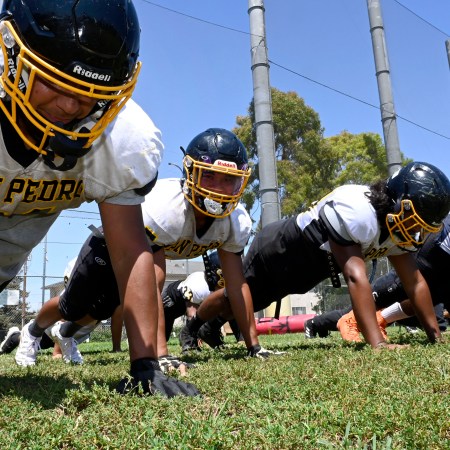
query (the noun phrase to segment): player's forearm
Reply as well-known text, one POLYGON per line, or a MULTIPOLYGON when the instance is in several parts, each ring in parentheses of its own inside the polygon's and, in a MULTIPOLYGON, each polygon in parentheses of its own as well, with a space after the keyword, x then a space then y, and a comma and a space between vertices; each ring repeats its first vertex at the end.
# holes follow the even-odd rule
POLYGON ((353 310, 360 330, 363 335, 366 342, 374 348, 376 348, 380 343, 385 341, 379 328, 376 318, 376 311, 369 283, 349 283, 349 291, 352 301, 353 310))
POLYGON ((228 296, 233 314, 234 317, 244 338, 247 348, 249 348, 259 343, 256 328, 252 298, 247 284, 243 284, 241 290, 233 292, 228 292, 228 296))
POLYGON ((426 289, 421 287, 415 291, 413 295, 410 295, 410 302, 418 319, 431 342, 441 339, 441 333, 437 322, 436 315, 432 302, 428 287, 426 289))
POLYGON ((152 256, 150 253, 144 253, 140 257, 129 273, 129 277, 120 282, 121 277, 117 277, 118 284, 123 298, 123 316, 128 338, 130 351, 130 357, 132 361, 136 359, 145 358, 157 358, 157 340, 158 318, 159 311, 158 306, 155 275, 152 256))
POLYGON ((165 321, 164 313, 164 309, 161 297, 158 293, 158 323, 157 340, 158 344, 157 347, 157 352, 158 356, 164 356, 169 354, 168 349, 166 338, 165 321))

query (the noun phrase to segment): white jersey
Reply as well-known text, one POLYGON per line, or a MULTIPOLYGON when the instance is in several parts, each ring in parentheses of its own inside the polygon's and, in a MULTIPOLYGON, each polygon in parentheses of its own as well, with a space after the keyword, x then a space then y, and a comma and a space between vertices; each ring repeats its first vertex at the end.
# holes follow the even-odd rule
POLYGON ((392 240, 389 233, 382 236, 380 226, 377 220, 376 213, 367 196, 371 192, 367 186, 353 185, 344 185, 337 188, 318 202, 305 212, 298 215, 296 220, 298 225, 303 232, 324 251, 331 251, 328 240, 324 241, 321 227, 325 225, 329 234, 338 242, 350 244, 356 243, 360 245, 365 261, 387 256, 404 254, 407 250, 414 251, 414 248, 406 249, 399 248, 392 240))
POLYGON ((32 150, 27 150, 22 141, 12 129, 11 124, 2 116, 0 138, 0 284, 13 278, 20 269, 29 253, 42 239, 61 211, 70 208, 76 208, 84 202, 104 202, 127 205, 142 203, 143 199, 135 190, 143 187, 155 178, 162 157, 163 149, 160 133, 151 120, 137 104, 130 100, 105 131, 94 143, 88 154, 79 159, 72 169, 65 171, 53 170, 45 164, 43 156, 32 150))
POLYGON ((252 224, 249 215, 241 204, 228 216, 214 220, 208 230, 200 238, 196 232, 196 226, 193 206, 188 202, 184 196, 180 179, 171 178, 158 180, 155 186, 147 196, 142 206, 144 223, 147 233, 153 244, 164 248, 166 257, 170 259, 188 259, 197 257, 209 250, 219 248, 234 253, 242 252, 249 239, 252 224))
POLYGON ((181 292, 184 299, 198 305, 202 303, 203 301, 211 292, 206 281, 204 271, 198 271, 191 274, 184 280, 178 285, 178 290, 181 292))

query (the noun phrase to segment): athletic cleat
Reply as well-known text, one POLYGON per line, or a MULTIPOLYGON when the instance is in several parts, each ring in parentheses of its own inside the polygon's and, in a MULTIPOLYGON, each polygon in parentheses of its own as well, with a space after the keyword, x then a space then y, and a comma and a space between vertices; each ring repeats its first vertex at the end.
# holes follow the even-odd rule
POLYGON ((10 353, 19 345, 20 341, 20 331, 18 327, 10 327, 3 341, 1 342, 0 347, 0 354, 6 354, 10 353))
POLYGON ((382 316, 381 314, 382 310, 377 310, 376 313, 377 322, 381 333, 382 333, 384 339, 387 340, 388 340, 388 338, 386 330, 387 325, 388 325, 386 321, 382 316))
POLYGON ((41 337, 36 337, 32 336, 29 332, 29 327, 33 320, 32 320, 22 328, 20 339, 20 343, 16 352, 15 359, 17 365, 25 367, 35 365, 37 357, 37 354, 40 348, 41 337))
POLYGON ((304 322, 304 328, 305 338, 308 339, 312 339, 317 337, 317 332, 313 319, 309 319, 304 322))
POLYGON ((58 321, 51 329, 51 334, 52 338, 60 347, 62 354, 63 361, 66 363, 83 364, 83 360, 82 356, 77 347, 77 343, 73 337, 62 337, 60 333, 60 329, 62 322, 58 321))
POLYGON ((219 349, 224 348, 225 344, 221 329, 216 327, 209 322, 207 322, 201 326, 198 333, 198 338, 200 339, 214 349, 219 349))
POLYGON ((182 353, 184 353, 188 352, 192 350, 201 351, 201 350, 198 344, 198 340, 197 336, 193 336, 187 326, 186 324, 181 330, 180 332, 179 339, 180 344, 182 348, 182 353))
POLYGON ((343 339, 347 341, 360 342, 362 341, 360 337, 358 325, 355 317, 353 311, 350 312, 342 316, 337 323, 337 327, 343 339))

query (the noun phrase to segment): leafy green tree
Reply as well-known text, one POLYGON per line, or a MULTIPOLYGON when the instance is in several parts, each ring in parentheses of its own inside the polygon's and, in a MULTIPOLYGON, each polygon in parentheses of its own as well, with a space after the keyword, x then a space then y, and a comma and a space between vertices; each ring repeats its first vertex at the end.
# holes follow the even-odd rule
MULTIPOLYGON (((387 177, 386 153, 381 137, 374 133, 363 133, 355 135, 345 131, 336 136, 325 138, 318 114, 310 107, 294 92, 282 92, 272 87, 272 107, 278 182, 280 194, 282 216, 286 217, 294 215, 308 208, 312 202, 318 200, 337 186, 350 183, 361 184, 369 184, 378 179, 387 177)), ((243 197, 243 202, 250 211, 259 197, 259 184, 258 175, 259 163, 257 154, 256 135, 253 125, 255 121, 253 100, 249 107, 247 116, 238 116, 236 122, 238 126, 233 130, 248 149, 250 162, 253 166, 253 172, 247 189, 243 197)))

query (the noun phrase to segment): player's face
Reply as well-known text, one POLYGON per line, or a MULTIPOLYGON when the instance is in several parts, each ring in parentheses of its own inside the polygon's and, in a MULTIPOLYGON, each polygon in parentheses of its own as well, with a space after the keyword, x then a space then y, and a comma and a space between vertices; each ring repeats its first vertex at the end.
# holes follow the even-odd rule
POLYGON ((74 120, 79 120, 89 115, 92 110, 97 103, 96 99, 76 94, 56 85, 52 84, 48 81, 38 76, 33 85, 30 98, 30 102, 36 111, 47 119, 50 123, 61 123, 65 125, 74 120))
POLYGON ((240 191, 239 190, 242 184, 242 177, 233 175, 228 173, 223 173, 212 171, 207 170, 203 170, 201 175, 200 186, 201 188, 224 195, 233 195, 240 191))

